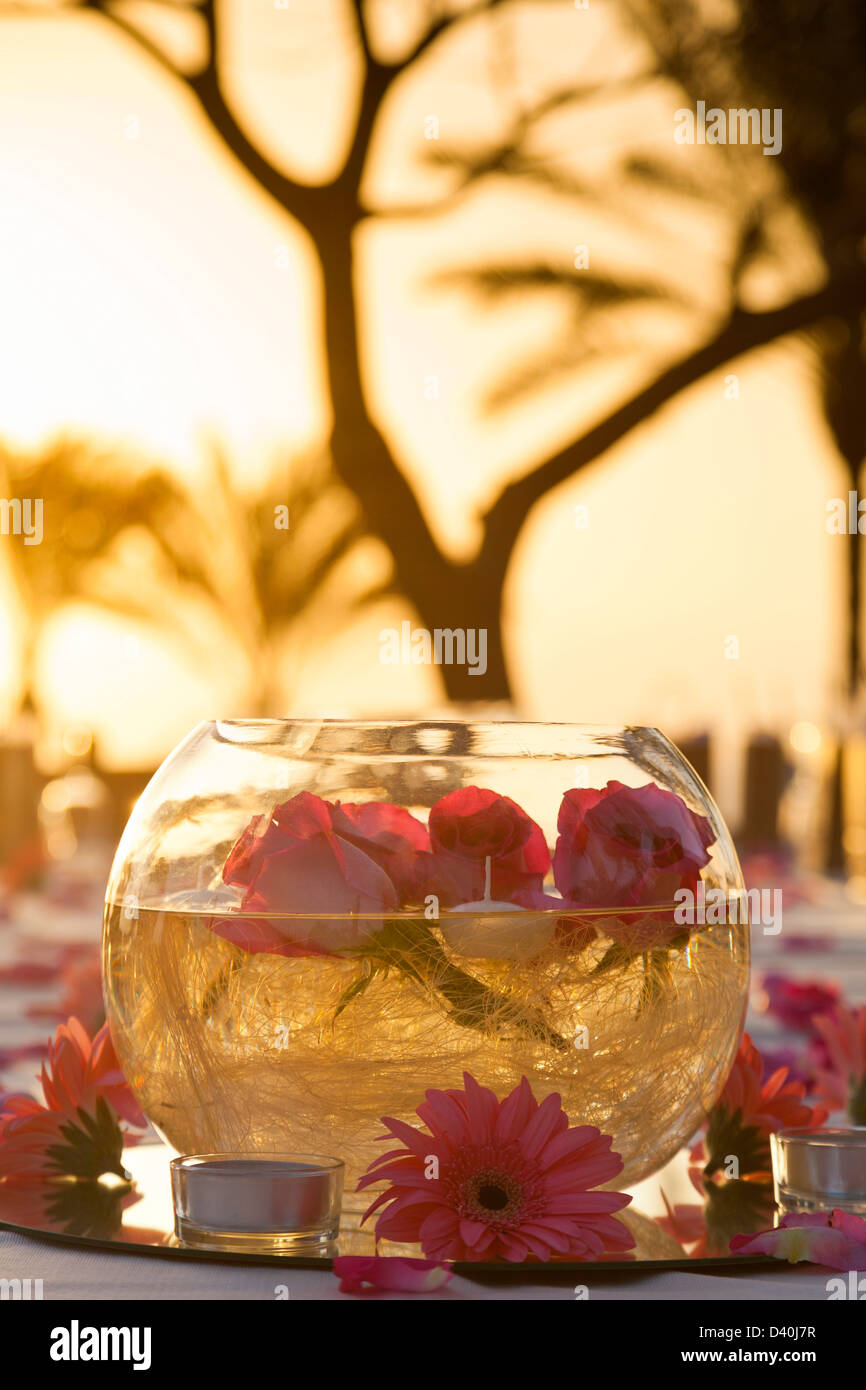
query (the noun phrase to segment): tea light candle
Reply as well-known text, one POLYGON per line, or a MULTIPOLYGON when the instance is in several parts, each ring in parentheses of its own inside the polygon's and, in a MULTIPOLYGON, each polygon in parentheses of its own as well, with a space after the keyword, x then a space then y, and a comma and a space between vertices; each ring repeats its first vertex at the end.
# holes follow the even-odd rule
POLYGON ((177 1237, 181 1243, 206 1249, 244 1251, 263 1253, 330 1253, 339 1230, 344 1166, 340 1159, 317 1155, 240 1155, 212 1154, 183 1156, 170 1162, 177 1237))
POLYGON ((866 1216, 866 1128, 828 1129, 791 1129, 779 1131, 770 1136, 775 1198, 781 1212, 832 1210, 836 1208, 866 1216))
POLYGON ((493 900, 491 894, 491 856, 485 857, 485 885, 483 899, 456 905, 450 914, 443 914, 438 921, 448 947, 468 959, 529 959, 541 953, 549 944, 556 931, 556 917, 551 913, 535 913, 513 902, 493 900), (455 914, 466 914, 465 920, 455 919, 455 914))

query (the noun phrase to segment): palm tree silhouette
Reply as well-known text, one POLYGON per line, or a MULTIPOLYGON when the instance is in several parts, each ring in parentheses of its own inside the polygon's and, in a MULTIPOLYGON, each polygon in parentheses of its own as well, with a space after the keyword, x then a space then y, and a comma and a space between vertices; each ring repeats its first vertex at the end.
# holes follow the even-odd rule
POLYGON ((225 459, 213 448, 205 474, 186 486, 166 471, 66 440, 33 460, 0 455, 0 485, 8 496, 43 498, 45 510, 44 535, 40 545, 9 544, 7 551, 20 603, 23 654, 22 699, 34 702, 39 639, 60 605, 78 599, 145 625, 180 644, 185 654, 204 659, 213 651, 213 623, 220 624, 226 636, 226 660, 233 651, 247 673, 247 710, 266 716, 282 712, 288 692, 283 688, 279 658, 288 648, 301 657, 314 633, 319 643, 346 622, 359 607, 389 591, 387 560, 369 580, 356 578, 352 555, 367 536, 357 499, 331 476, 323 460, 301 458, 272 476, 267 487, 246 498, 234 485, 225 459))

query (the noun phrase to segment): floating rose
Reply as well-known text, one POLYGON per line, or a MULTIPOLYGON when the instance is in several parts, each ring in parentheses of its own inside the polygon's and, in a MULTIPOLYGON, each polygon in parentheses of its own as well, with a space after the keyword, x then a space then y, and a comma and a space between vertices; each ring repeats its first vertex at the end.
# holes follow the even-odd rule
POLYGON ((612 780, 602 789, 574 788, 565 793, 558 816, 558 837, 553 857, 554 882, 564 899, 587 908, 661 907, 653 913, 610 914, 602 929, 617 943, 636 953, 668 945, 684 931, 666 905, 674 903, 674 894, 683 887, 696 892, 701 870, 709 861, 709 847, 716 838, 707 818, 690 810, 680 797, 651 783, 634 789, 612 780))
POLYGON ((499 902, 514 902, 519 893, 541 889, 550 864, 549 852, 540 827, 510 798, 473 786, 452 791, 434 805, 429 815, 430 853, 422 860, 426 891, 436 895, 441 906, 452 907, 462 903, 474 903, 486 896, 499 902))
POLYGON ((380 865, 391 880, 401 905, 416 904, 422 896, 420 889, 419 855, 430 848, 428 830, 405 809, 387 802, 371 802, 358 804, 337 802, 333 811, 333 829, 380 865))
POLYGON ((680 797, 651 783, 634 789, 612 780, 601 790, 575 788, 565 793, 558 818, 559 835, 553 858, 555 883, 563 897, 586 906, 618 907, 672 903, 675 890, 686 887, 695 890, 715 836, 706 818, 690 810, 680 797))
POLYGON ((269 816, 254 817, 235 845, 222 872, 225 883, 244 888, 240 915, 213 919, 212 930, 249 952, 289 955, 331 954, 360 945, 383 926, 383 916, 399 906, 398 891, 381 861, 402 865, 414 846, 405 832, 407 821, 423 833, 423 828, 406 813, 386 818, 374 812, 361 816, 359 807, 340 808, 306 791, 275 807, 269 816), (376 827, 373 835, 363 833, 363 824, 376 827), (405 844, 405 856, 397 843, 405 844))

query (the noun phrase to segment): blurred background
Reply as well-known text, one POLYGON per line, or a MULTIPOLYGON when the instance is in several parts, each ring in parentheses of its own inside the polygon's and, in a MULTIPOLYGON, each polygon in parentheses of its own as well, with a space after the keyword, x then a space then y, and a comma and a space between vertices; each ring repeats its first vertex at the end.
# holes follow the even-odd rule
POLYGON ((853 902, 866 901, 866 712, 858 487, 866 445, 866 17, 859 0, 504 0, 80 0, 0 0, 0 304, 0 860, 6 897, 34 885, 67 904, 101 894, 107 860, 136 796, 156 765, 197 721, 217 715, 429 715, 493 710, 501 717, 658 725, 685 748, 718 799, 756 873, 833 876, 853 902), (382 663, 380 633, 403 624, 488 631, 487 668, 382 663), (699 104, 773 112, 782 144, 679 142, 679 113, 699 104))

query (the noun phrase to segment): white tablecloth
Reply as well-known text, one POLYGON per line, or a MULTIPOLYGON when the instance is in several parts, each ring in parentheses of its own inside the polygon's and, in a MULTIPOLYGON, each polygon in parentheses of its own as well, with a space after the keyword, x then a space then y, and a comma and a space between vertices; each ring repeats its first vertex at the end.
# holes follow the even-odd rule
MULTIPOLYGON (((353 1296, 340 1294, 338 1280, 331 1271, 291 1270, 139 1256, 66 1247, 0 1230, 0 1278, 42 1278, 44 1300, 276 1300, 279 1285, 287 1286, 290 1300, 351 1301, 353 1296)), ((805 1266, 744 1268, 723 1273, 661 1272, 593 1275, 591 1266, 578 1281, 589 1289, 589 1300, 745 1300, 826 1301, 829 1271, 805 1266)), ((496 1300, 574 1300, 578 1276, 546 1275, 544 1283, 500 1280, 485 1282, 456 1277, 445 1287, 428 1295, 375 1292, 363 1296, 377 1299, 496 1300)))

